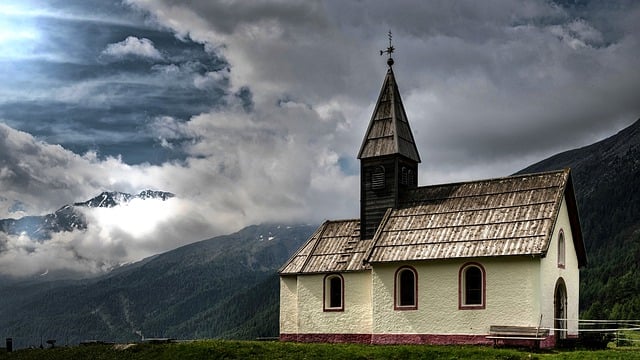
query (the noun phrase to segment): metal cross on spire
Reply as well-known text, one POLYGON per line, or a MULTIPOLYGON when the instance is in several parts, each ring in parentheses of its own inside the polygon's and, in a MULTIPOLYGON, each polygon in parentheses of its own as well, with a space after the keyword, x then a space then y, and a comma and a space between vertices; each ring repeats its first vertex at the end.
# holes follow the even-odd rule
POLYGON ((380 50, 380 54, 381 56, 386 53, 388 56, 387 64, 391 67, 393 65, 394 61, 391 56, 395 49, 392 45, 392 33, 390 29, 388 33, 389 44, 388 48, 385 50, 380 50))

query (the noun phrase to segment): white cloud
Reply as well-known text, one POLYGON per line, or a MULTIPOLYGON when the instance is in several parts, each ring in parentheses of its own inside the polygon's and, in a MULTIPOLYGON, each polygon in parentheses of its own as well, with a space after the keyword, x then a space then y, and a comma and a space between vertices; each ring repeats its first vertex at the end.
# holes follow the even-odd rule
POLYGON ((211 71, 202 75, 198 75, 194 76, 194 86, 199 89, 205 89, 211 87, 219 86, 220 82, 226 79, 226 75, 220 71, 211 71))
POLYGON ((156 60, 162 60, 163 58, 162 54, 156 49, 152 41, 146 38, 138 38, 134 36, 130 36, 118 43, 110 44, 103 50, 102 54, 112 58, 120 59, 132 56, 146 58, 156 60))
POLYGON ((357 177, 344 175, 339 165, 337 153, 325 150, 327 135, 317 136, 313 133, 339 135, 324 128, 336 128, 338 124, 319 120, 315 112, 305 107, 280 108, 274 105, 270 113, 250 114, 240 110, 203 114, 180 126, 169 118, 157 120, 199 139, 184 148, 191 156, 186 161, 159 165, 126 165, 118 158, 97 159, 95 152, 80 156, 61 147, 40 142, 28 134, 0 124, 0 182, 4 200, 0 202, 0 218, 8 217, 12 202, 23 201, 26 214, 51 212, 65 204, 88 199, 107 189, 133 193, 149 188, 173 192, 177 197, 161 204, 138 201, 121 208, 85 210, 90 226, 86 232, 61 233, 42 243, 32 242, 20 237, 9 237, 9 250, 0 253, 0 269, 17 269, 25 274, 41 273, 47 270, 80 270, 92 272, 100 271, 116 264, 133 261, 195 241, 237 230, 247 225, 264 222, 321 221, 326 214, 332 213, 342 217, 353 217, 357 211, 357 177), (337 192, 347 201, 341 204, 332 200, 337 192), (47 255, 58 259, 43 260, 47 255), (12 267, 16 261, 24 265, 12 267))

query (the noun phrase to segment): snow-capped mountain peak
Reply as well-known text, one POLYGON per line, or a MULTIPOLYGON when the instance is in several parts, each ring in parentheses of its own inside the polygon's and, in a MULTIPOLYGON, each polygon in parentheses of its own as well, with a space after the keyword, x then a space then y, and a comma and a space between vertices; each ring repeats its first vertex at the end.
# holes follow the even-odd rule
POLYGON ((167 192, 151 190, 145 190, 136 195, 120 192, 103 192, 99 195, 89 200, 82 202, 74 203, 74 206, 81 206, 95 208, 97 207, 108 208, 126 204, 135 199, 147 200, 148 199, 157 199, 166 200, 175 196, 174 194, 167 192))
POLYGON ((167 192, 151 190, 145 190, 135 195, 122 192, 110 191, 106 191, 93 198, 83 202, 77 202, 72 205, 65 205, 53 213, 40 216, 29 216, 18 219, 0 219, 0 231, 4 232, 10 235, 26 234, 32 239, 40 241, 50 239, 52 233, 87 229, 87 222, 83 214, 75 208, 112 208, 117 206, 124 205, 135 199, 145 200, 152 199, 158 199, 165 201, 175 196, 174 194, 167 192))

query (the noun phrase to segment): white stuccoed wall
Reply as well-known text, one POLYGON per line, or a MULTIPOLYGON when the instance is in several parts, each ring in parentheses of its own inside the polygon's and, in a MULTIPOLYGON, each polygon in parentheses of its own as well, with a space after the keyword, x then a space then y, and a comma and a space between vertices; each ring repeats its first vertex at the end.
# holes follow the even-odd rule
POLYGON ((502 257, 439 261, 432 261, 424 263, 408 263, 418 271, 418 310, 409 310, 401 311, 395 310, 393 301, 394 275, 397 268, 406 264, 374 265, 373 280, 374 334, 449 334, 480 335, 488 333, 490 325, 510 325, 533 326, 538 324, 540 311, 539 296, 540 283, 539 258, 527 257, 502 257), (460 310, 458 306, 458 276, 461 265, 471 261, 482 264, 486 272, 486 309, 460 310))
POLYGON ((543 321, 543 327, 553 328, 554 324, 553 318, 554 314, 554 293, 557 280, 561 277, 563 278, 567 289, 567 316, 569 320, 567 324, 568 329, 566 334, 577 336, 578 332, 579 302, 579 282, 580 278, 577 255, 573 243, 573 236, 570 225, 566 202, 564 198, 561 207, 553 233, 551 242, 546 255, 542 260, 540 270, 540 276, 542 280, 541 287, 541 300, 543 305, 542 309, 544 314, 543 321), (558 268, 557 264, 558 244, 559 235, 561 228, 564 232, 565 244, 565 269, 558 268))
POLYGON ((323 311, 323 286, 324 274, 299 276, 297 281, 298 321, 297 331, 288 331, 287 321, 283 321, 283 317, 281 313, 281 332, 296 332, 305 334, 314 333, 339 334, 370 334, 372 329, 371 284, 371 272, 365 272, 343 273, 345 289, 344 311, 323 311))
POLYGON ((297 283, 297 276, 280 276, 280 315, 279 320, 280 333, 294 334, 298 332, 298 306, 297 283))

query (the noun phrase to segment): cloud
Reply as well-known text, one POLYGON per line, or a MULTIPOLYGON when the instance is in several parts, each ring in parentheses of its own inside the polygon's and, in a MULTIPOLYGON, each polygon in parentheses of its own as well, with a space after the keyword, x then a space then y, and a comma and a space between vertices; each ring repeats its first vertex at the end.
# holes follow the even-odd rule
POLYGON ((256 110, 286 99, 308 107, 327 116, 341 118, 351 134, 343 134, 326 145, 326 150, 336 152, 341 157, 354 157, 370 115, 385 69, 384 60, 375 56, 377 50, 386 47, 385 34, 390 27, 394 35, 396 75, 424 162, 421 172, 421 184, 506 175, 554 153, 587 144, 611 134, 636 120, 640 111, 640 104, 632 98, 640 89, 640 78, 633 60, 640 57, 638 26, 630 19, 640 11, 639 4, 626 3, 623 7, 589 4, 581 8, 564 7, 548 1, 523 2, 507 0, 473 3, 404 1, 400 4, 374 1, 354 2, 237 2, 197 1, 182 5, 172 1, 128 0, 132 4, 153 14, 159 23, 172 29, 178 34, 216 49, 229 61, 231 88, 246 86, 252 91, 256 110))
MULTIPOLYGON (((94 177, 92 154, 81 156, 68 151, 57 145, 52 145, 37 141, 30 134, 14 130, 5 124, 0 123, 0 186, 3 190, 3 196, 8 199, 21 202, 24 209, 32 214, 36 211, 52 211, 74 195, 87 196, 90 188, 100 188, 102 180, 94 177)), ((9 208, 3 206, 0 210, 0 217, 7 217, 9 208)), ((107 162, 115 162, 112 158, 107 162)))
POLYGON ((69 238, 69 234, 64 234, 48 242, 42 243, 35 243, 26 236, 9 236, 0 232, 0 244, 2 244, 2 251, 0 251, 0 273, 16 277, 29 277, 50 272, 67 275, 72 274, 76 275, 81 274, 85 276, 99 273, 106 270, 111 266, 106 266, 97 259, 85 259, 72 248, 73 239, 69 238))
POLYGON ((103 50, 102 54, 108 57, 112 57, 116 59, 121 59, 129 57, 136 57, 147 58, 153 60, 163 60, 163 56, 155 47, 152 41, 146 38, 138 38, 134 36, 130 36, 118 43, 110 44, 103 50))
POLYGON ((107 189, 132 193, 149 188, 173 192, 177 197, 161 203, 134 201, 122 208, 84 210, 90 225, 86 232, 58 233, 51 240, 40 243, 18 236, 5 236, 6 250, 0 252, 0 272, 34 274, 46 271, 78 271, 94 273, 202 239, 235 231, 247 225, 264 222, 322 221, 324 214, 332 212, 344 217, 355 213, 357 201, 357 177, 345 175, 340 167, 338 153, 325 149, 326 135, 318 138, 304 129, 324 134, 335 134, 323 127, 337 128, 340 124, 318 121, 316 113, 305 106, 290 105, 286 109, 287 116, 281 120, 281 108, 275 105, 272 113, 259 114, 247 113, 239 103, 235 109, 198 116, 183 124, 173 123, 173 119, 163 119, 168 129, 173 128, 197 140, 181 144, 190 156, 184 161, 153 165, 127 165, 117 158, 99 159, 95 153, 77 155, 57 145, 50 145, 0 123, 0 185, 3 189, 3 199, 0 203, 0 219, 10 216, 14 202, 20 199, 25 214, 33 215, 51 212, 65 204, 88 199, 107 189), (336 191, 350 201, 337 205, 332 199, 336 191))
POLYGON ((148 122, 157 117, 168 116, 183 120, 219 105, 219 101, 228 91, 227 69, 219 57, 205 51, 204 46, 187 40, 178 41, 172 33, 90 22, 67 21, 47 19, 37 22, 47 37, 46 46, 20 46, 24 51, 33 52, 41 49, 68 57, 68 61, 53 63, 41 60, 4 62, 5 66, 0 66, 0 117, 16 128, 30 133, 40 139, 52 144, 59 144, 78 153, 95 150, 100 157, 120 155, 126 163, 148 162, 157 164, 170 159, 183 159, 181 151, 162 146, 146 133, 148 122), (156 47, 166 59, 158 62, 136 56, 129 56, 125 62, 101 53, 115 39, 124 39, 129 32, 134 32, 140 38, 152 38, 156 47), (84 31, 77 30, 81 24, 84 31))
POLYGON ((204 238, 203 233, 207 234, 212 231, 202 212, 197 212, 198 205, 178 198, 172 198, 165 201, 152 199, 144 200, 134 200, 125 205, 112 208, 76 208, 84 214, 90 226, 84 231, 65 232, 53 234, 51 240, 35 241, 23 235, 17 236, 9 236, 0 232, 0 273, 18 277, 31 276, 47 273, 51 276, 87 276, 99 274, 124 264, 136 261, 192 242, 196 239, 204 238))

